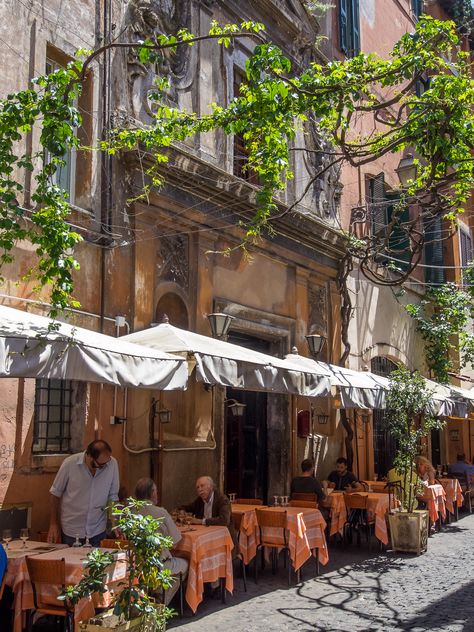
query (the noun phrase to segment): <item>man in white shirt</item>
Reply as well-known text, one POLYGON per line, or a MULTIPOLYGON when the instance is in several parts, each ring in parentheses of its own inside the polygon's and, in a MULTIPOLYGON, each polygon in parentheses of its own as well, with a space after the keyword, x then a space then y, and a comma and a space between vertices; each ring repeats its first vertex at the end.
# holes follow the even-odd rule
POLYGON ((101 540, 106 537, 107 512, 106 508, 109 502, 118 500, 119 481, 118 464, 111 454, 111 447, 106 441, 96 440, 89 444, 84 452, 67 457, 63 462, 50 489, 51 499, 51 512, 48 542, 62 542, 71 546, 78 537, 82 544, 87 537, 92 546, 99 546, 101 540))

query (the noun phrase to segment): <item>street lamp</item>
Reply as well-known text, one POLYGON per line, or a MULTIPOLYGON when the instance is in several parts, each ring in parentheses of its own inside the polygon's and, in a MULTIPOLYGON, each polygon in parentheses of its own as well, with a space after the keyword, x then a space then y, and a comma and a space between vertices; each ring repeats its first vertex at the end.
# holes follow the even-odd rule
POLYGON ((229 399, 225 401, 227 402, 231 402, 232 403, 228 403, 228 407, 231 411, 234 416, 240 417, 244 414, 246 406, 246 404, 238 402, 237 400, 233 399, 229 399))
POLYGON ((395 170, 397 174, 402 188, 407 188, 410 181, 416 180, 417 172, 417 166, 415 163, 413 155, 409 152, 406 156, 402 157, 399 163, 397 168, 395 170))
POLYGON ((165 408, 162 409, 157 412, 159 418, 160 424, 169 423, 171 422, 171 410, 169 410, 165 408))
POLYGON ((316 334, 311 334, 306 336, 307 341, 309 350, 312 357, 316 358, 322 350, 324 346, 326 339, 322 335, 316 334))
POLYGON ((234 320, 234 317, 228 314, 218 312, 207 315, 210 325, 213 338, 222 339, 226 339, 232 320, 234 320))

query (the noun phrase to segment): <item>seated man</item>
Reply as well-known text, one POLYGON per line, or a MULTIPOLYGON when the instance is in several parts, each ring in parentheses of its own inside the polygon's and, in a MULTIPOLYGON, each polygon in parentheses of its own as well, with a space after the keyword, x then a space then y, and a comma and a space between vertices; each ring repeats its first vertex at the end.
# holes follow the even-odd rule
MULTIPOLYGON (((135 496, 137 500, 150 501, 148 504, 140 508, 140 513, 145 516, 148 515, 154 518, 162 521, 160 527, 160 532, 165 536, 171 537, 175 545, 181 540, 182 536, 167 510, 161 507, 157 506, 157 487, 153 480, 149 478, 141 478, 137 483, 135 491, 135 496)), ((164 548, 162 552, 162 560, 164 569, 170 570, 175 579, 171 587, 165 591, 165 605, 168 605, 172 598, 179 588, 179 581, 177 577, 180 573, 185 577, 188 570, 188 561, 179 557, 173 557, 168 549, 164 548)))
POLYGON ((323 491, 321 484, 314 476, 314 462, 310 459, 304 459, 301 464, 301 468, 302 474, 294 478, 291 483, 290 492, 290 497, 293 498, 293 494, 297 493, 314 494, 319 504, 324 501, 326 497, 323 491))
POLYGON ((234 543, 233 556, 237 555, 239 549, 237 535, 232 521, 231 506, 228 497, 216 490, 214 482, 210 476, 200 476, 196 482, 196 490, 198 497, 190 504, 183 507, 187 512, 193 513, 194 517, 190 522, 193 524, 200 524, 208 526, 226 526, 229 530, 232 539, 234 543))
POLYGON ((474 466, 466 462, 465 454, 458 454, 456 462, 448 465, 448 473, 453 476, 460 477, 460 478, 464 476, 470 477, 470 482, 474 484, 474 466))
POLYGON ((334 488, 337 491, 348 491, 361 490, 363 489, 354 473, 348 470, 348 463, 347 458, 341 457, 336 460, 336 469, 330 473, 327 480, 328 482, 328 487, 334 488))

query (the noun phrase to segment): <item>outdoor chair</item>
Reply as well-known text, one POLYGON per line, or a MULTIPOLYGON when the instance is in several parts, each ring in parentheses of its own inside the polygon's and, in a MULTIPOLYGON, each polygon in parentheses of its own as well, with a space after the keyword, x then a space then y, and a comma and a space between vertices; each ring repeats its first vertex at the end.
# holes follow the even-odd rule
POLYGON ((370 536, 375 527, 375 519, 369 519, 367 508, 368 497, 366 493, 344 493, 344 499, 347 512, 347 520, 344 526, 344 539, 347 540, 346 536, 347 532, 351 543, 354 530, 357 535, 358 546, 360 546, 360 536, 362 529, 366 535, 367 545, 370 552, 370 536))
POLYGON ((471 514, 473 505, 472 500, 474 497, 474 482, 468 474, 464 474, 463 476, 456 476, 458 479, 461 486, 462 491, 464 500, 464 506, 471 514))
MULTIPOLYGON (((50 597, 46 599, 39 594, 38 587, 44 585, 58 587, 58 593, 66 586, 66 566, 64 558, 57 560, 53 560, 29 557, 26 557, 28 572, 33 592, 34 609, 37 614, 48 615, 64 620, 63 627, 64 632, 72 632, 74 625, 73 617, 74 609, 69 606, 67 601, 59 601, 54 597, 50 597)), ((27 628, 28 632, 32 632, 32 623, 33 619, 31 610, 29 609, 27 619, 27 628)))
MULTIPOLYGON (((232 513, 232 519, 235 530, 236 530, 238 543, 240 544, 241 522, 242 522, 243 514, 241 513, 232 513)), ((241 569, 244 588, 244 591, 247 592, 246 573, 246 568, 243 557, 241 552, 239 552, 235 559, 238 559, 240 563, 241 569)), ((255 564, 257 564, 257 560, 255 558, 255 564)))
POLYGON ((291 494, 291 501, 295 500, 306 501, 316 503, 316 507, 317 505, 317 498, 315 493, 295 493, 291 494))
POLYGON ((2 581, 0 585, 0 600, 2 599, 4 590, 5 589, 6 579, 6 572, 3 577, 2 581))
MULTIPOLYGON (((179 587, 178 591, 179 597, 179 614, 182 619, 184 615, 184 589, 185 577, 181 571, 178 575, 174 575, 176 581, 179 581, 179 587)), ((165 590, 164 588, 159 591, 153 594, 159 595, 158 599, 160 600, 160 603, 165 604, 165 590)), ((173 597, 174 600, 174 594, 173 597)))
POLYGON ((316 501, 298 500, 292 500, 287 504, 292 507, 297 507, 308 508, 317 509, 318 505, 316 501))
POLYGON ((100 545, 101 548, 122 549, 126 549, 129 545, 129 541, 125 539, 115 538, 109 538, 101 540, 100 545))
MULTIPOLYGON (((278 566, 278 558, 279 550, 283 549, 285 557, 285 565, 288 564, 288 585, 291 585, 291 572, 292 568, 286 528, 287 520, 287 516, 286 511, 272 511, 255 509, 259 529, 260 541, 257 546, 257 550, 255 568, 255 580, 258 581, 258 565, 257 561, 259 548, 261 552, 262 570, 264 567, 264 549, 268 547, 271 551, 272 567, 272 573, 276 574, 278 566), (264 529, 272 529, 271 535, 264 529)), ((297 572, 297 578, 299 582, 299 572, 297 572)))
POLYGON ((231 504, 237 504, 252 505, 259 506, 263 505, 263 500, 256 498, 238 498, 231 504))

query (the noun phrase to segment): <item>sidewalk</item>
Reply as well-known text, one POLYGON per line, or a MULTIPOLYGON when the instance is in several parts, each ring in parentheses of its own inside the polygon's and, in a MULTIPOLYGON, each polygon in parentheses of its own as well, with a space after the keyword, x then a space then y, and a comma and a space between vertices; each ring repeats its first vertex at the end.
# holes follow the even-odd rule
MULTIPOLYGON (((350 632, 395 631, 474 632, 474 515, 463 514, 459 521, 444 527, 443 532, 430 538, 428 552, 421 556, 397 555, 390 552, 367 554, 363 548, 332 546, 330 550, 330 561, 326 568, 321 567, 321 577, 307 580, 303 585, 287 588, 285 571, 281 568, 278 577, 273 577, 269 568, 265 569, 256 586, 251 572, 247 580, 248 592, 244 593, 241 578, 236 578, 234 595, 228 596, 226 605, 217 600, 207 599, 199 608, 196 616, 192 617, 188 608, 184 620, 174 619, 168 627, 184 632, 240 632, 321 631, 350 632)), ((314 565, 310 562, 305 567, 303 578, 314 577, 314 565)))

